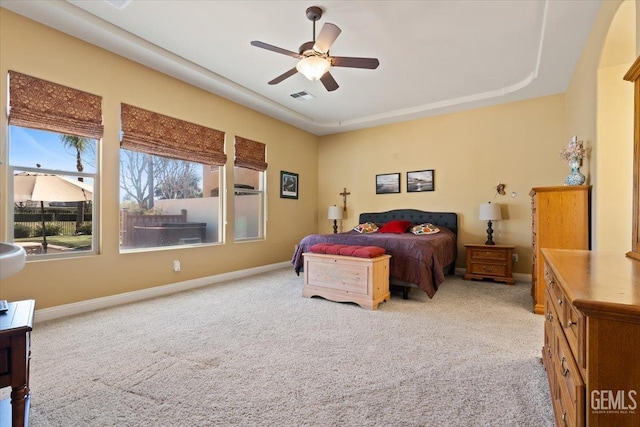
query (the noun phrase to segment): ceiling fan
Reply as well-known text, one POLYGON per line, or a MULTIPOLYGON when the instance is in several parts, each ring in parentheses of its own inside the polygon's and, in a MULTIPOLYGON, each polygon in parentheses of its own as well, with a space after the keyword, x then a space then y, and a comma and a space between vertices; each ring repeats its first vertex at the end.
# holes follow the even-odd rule
POLYGON ((252 41, 251 45, 299 59, 296 66, 267 83, 271 85, 277 84, 299 72, 312 81, 320 80, 328 91, 335 91, 339 86, 328 70, 332 67, 330 66, 369 69, 376 69, 380 62, 375 58, 341 57, 329 55, 329 50, 341 32, 340 28, 333 24, 329 23, 324 24, 317 38, 315 34, 315 23, 322 15, 322 8, 315 6, 307 8, 306 13, 307 18, 313 22, 313 40, 302 44, 299 49, 298 53, 258 41, 252 41))

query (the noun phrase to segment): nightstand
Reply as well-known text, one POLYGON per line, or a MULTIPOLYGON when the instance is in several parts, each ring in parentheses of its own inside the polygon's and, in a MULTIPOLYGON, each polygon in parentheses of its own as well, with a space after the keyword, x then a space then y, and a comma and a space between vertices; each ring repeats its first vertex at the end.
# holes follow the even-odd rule
POLYGON ((489 279, 513 285, 515 281, 512 276, 512 271, 513 265, 512 254, 515 246, 508 245, 465 244, 466 250, 466 273, 464 277, 465 280, 474 279, 489 279))

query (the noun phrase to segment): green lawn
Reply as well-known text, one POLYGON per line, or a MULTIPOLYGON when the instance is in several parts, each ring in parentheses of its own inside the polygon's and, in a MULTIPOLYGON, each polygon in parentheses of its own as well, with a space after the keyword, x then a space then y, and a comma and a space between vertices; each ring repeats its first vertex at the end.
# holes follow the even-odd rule
MULTIPOLYGON (((76 236, 47 236, 47 243, 51 245, 56 245, 76 249, 74 248, 90 247, 91 243, 92 235, 78 235, 76 236)), ((29 242, 42 243, 42 237, 31 237, 29 238, 21 238, 13 239, 17 242, 29 242)))

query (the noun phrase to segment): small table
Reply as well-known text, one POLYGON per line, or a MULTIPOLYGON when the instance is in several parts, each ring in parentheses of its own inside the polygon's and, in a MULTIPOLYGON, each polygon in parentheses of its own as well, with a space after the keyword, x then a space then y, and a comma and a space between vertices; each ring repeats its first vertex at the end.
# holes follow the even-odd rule
MULTIPOLYGON (((5 426, 9 425, 22 427, 27 425, 29 404, 29 370, 30 348, 30 333, 32 329, 35 305, 34 299, 8 303, 8 311, 0 315, 0 387, 12 386, 10 401, 11 411, 1 411, 3 415, 11 412, 11 425, 4 417, 0 419, 0 425, 5 426)), ((3 409, 10 407, 4 399, 0 404, 3 409)))
POLYGON ((512 276, 512 271, 513 265, 512 254, 515 246, 508 245, 465 244, 466 250, 466 273, 464 277, 465 280, 476 279, 480 280, 485 279, 489 279, 513 285, 515 281, 512 276))

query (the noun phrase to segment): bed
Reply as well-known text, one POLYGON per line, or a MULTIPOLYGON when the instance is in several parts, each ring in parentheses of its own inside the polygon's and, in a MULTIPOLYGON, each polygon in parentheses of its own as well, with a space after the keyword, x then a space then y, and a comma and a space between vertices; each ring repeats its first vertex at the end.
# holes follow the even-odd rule
POLYGON ((310 251, 311 246, 320 243, 328 243, 367 246, 379 246, 385 248, 387 254, 391 255, 390 264, 390 284, 395 287, 401 287, 403 291, 403 298, 407 299, 409 288, 419 288, 432 298, 445 278, 445 273, 454 273, 457 251, 457 237, 458 227, 457 214, 449 212, 430 212, 411 209, 400 209, 383 212, 367 213, 360 214, 358 224, 370 222, 379 226, 397 220, 406 220, 415 225, 430 223, 441 229, 437 234, 415 235, 409 232, 399 234, 378 232, 362 234, 354 230, 335 234, 317 234, 304 237, 297 246, 292 259, 296 275, 303 269, 303 253, 310 251))

